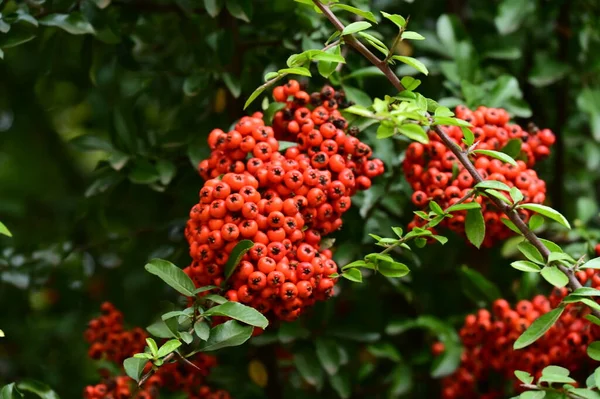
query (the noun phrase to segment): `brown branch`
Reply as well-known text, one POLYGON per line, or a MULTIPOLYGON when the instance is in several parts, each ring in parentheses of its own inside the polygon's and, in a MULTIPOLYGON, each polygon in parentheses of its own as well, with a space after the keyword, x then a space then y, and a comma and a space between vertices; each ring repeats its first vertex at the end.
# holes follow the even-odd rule
MULTIPOLYGON (((496 198, 491 197, 490 201, 506 214, 527 240, 538 250, 545 260, 547 260, 551 252, 535 234, 524 222, 513 207, 496 198)), ((344 41, 360 53, 366 58, 375 66, 381 70, 393 86, 399 91, 405 90, 399 79, 391 69, 388 63, 380 59, 376 56, 365 46, 352 35, 343 35, 344 41)), ((445 132, 439 125, 432 128, 447 148, 456 156, 458 160, 473 178, 476 183, 484 181, 483 177, 479 174, 472 162, 468 159, 468 154, 459 147, 445 132)), ((329 8, 318 0, 313 0, 313 3, 321 10, 324 15, 334 26, 340 32, 344 30, 345 26, 335 15, 329 8)), ((558 268, 567 275, 569 282, 568 286, 573 291, 582 287, 581 283, 577 280, 574 270, 561 264, 557 264, 558 268)), ((600 317, 600 311, 592 309, 592 312, 595 316, 600 317)))

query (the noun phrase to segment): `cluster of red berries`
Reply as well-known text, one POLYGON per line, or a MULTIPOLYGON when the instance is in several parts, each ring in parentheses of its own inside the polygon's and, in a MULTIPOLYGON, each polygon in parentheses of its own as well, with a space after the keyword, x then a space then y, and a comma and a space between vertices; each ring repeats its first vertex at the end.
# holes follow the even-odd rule
MULTIPOLYGON (((549 147, 555 142, 555 137, 551 130, 532 128, 528 132, 515 124, 509 124, 509 114, 502 109, 479 107, 475 112, 460 105, 456 110, 456 117, 471 123, 477 149, 500 151, 511 139, 521 140, 521 156, 526 160, 517 160, 518 167, 481 154, 474 154, 473 159, 475 167, 484 179, 500 181, 511 187, 517 187, 524 196, 523 202, 544 203, 546 192, 546 183, 540 179, 532 168, 537 161, 549 155, 549 147)), ((408 148, 403 166, 407 179, 415 191, 412 196, 412 201, 418 208, 425 208, 431 200, 435 200, 444 209, 452 205, 468 194, 475 182, 470 174, 458 161, 456 157, 440 140, 434 132, 429 132, 429 144, 411 143, 408 148)), ((486 226, 486 235, 483 245, 490 246, 495 242, 508 238, 513 233, 499 220, 505 215, 489 201, 481 201, 482 209, 486 226)), ((465 211, 453 213, 454 217, 444 221, 441 225, 460 233, 464 232, 465 211)), ((444 127, 445 133, 464 149, 463 132, 458 126, 444 127)), ((409 227, 422 226, 427 222, 416 216, 409 227)), ((530 214, 525 210, 519 210, 521 217, 527 220, 530 214)))
MULTIPOLYGON (((222 390, 213 390, 205 384, 205 378, 216 364, 216 357, 199 353, 188 360, 195 366, 178 362, 165 364, 159 368, 157 372, 148 378, 143 388, 136 393, 135 399, 153 399, 158 398, 159 390, 163 389, 173 392, 185 392, 188 399, 230 399, 229 393, 222 390)), ((102 315, 90 321, 84 337, 91 343, 89 356, 94 359, 104 358, 119 365, 127 358, 144 351, 147 336, 141 328, 135 328, 129 331, 124 330, 122 313, 109 303, 104 303, 101 307, 102 315)), ((134 382, 127 376, 111 376, 107 370, 101 370, 103 382, 94 386, 86 386, 83 395, 85 399, 128 399, 132 397, 134 382)), ((145 372, 150 370, 152 364, 148 363, 145 372)))
MULTIPOLYGON (((545 335, 530 346, 519 350, 514 350, 513 345, 516 340, 529 326, 537 318, 555 308, 568 293, 566 288, 554 290, 550 296, 537 295, 531 301, 520 300, 513 309, 506 300, 500 299, 493 302, 492 312, 483 309, 466 317, 464 325, 460 331, 460 335, 464 348, 459 369, 451 376, 445 378, 442 383, 442 399, 468 398, 483 398, 490 399, 506 397, 503 384, 495 386, 490 383, 493 375, 498 375, 502 381, 513 381, 513 389, 521 392, 520 383, 514 376, 514 370, 528 371, 537 380, 541 375, 542 369, 550 365, 558 365, 568 369, 576 375, 581 370, 584 379, 597 365, 586 355, 587 345, 600 337, 600 327, 583 319, 591 311, 587 305, 569 304, 557 322, 545 335)), ((600 275, 591 268, 577 273, 577 277, 584 286, 587 282, 592 288, 600 288, 600 275)), ((443 351, 443 346, 438 343, 433 346, 434 355, 443 351)))
POLYGON ((353 135, 356 131, 348 127, 338 108, 345 101, 342 94, 327 85, 321 92, 310 95, 301 89, 298 82, 292 80, 273 90, 275 101, 286 103, 284 109, 275 113, 273 127, 266 126, 260 112, 242 118, 229 133, 216 128, 209 134, 208 143, 212 151, 210 157, 199 164, 199 173, 207 180, 199 193, 200 201, 192 209, 185 233, 193 262, 185 270, 198 286, 213 285, 220 286, 224 280, 224 267, 233 248, 242 239, 253 240, 254 246, 242 259, 230 281, 226 295, 229 300, 241 302, 285 321, 292 321, 307 307, 330 296, 336 279, 329 277, 339 271, 328 249, 320 249, 322 237, 340 228, 342 224, 341 216, 350 208, 352 195, 371 186, 371 179, 383 173, 385 167, 379 159, 370 159, 373 150, 353 135))

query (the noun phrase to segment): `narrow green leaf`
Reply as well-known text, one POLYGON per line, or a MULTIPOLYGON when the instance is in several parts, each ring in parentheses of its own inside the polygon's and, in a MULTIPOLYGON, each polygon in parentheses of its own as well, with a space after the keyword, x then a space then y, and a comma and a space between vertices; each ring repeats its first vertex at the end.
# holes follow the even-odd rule
POLYGON ((412 57, 397 55, 392 57, 392 59, 397 60, 416 69, 418 71, 426 75, 428 75, 429 72, 426 66, 420 61, 412 57))
POLYGON ((345 271, 346 269, 355 268, 366 267, 367 265, 367 263, 363 260, 358 260, 353 262, 352 262, 342 267, 342 271, 345 271))
POLYGON ((15 383, 11 383, 6 385, 0 390, 0 399, 23 399, 23 395, 20 393, 15 385, 15 383))
POLYGON ((223 316, 231 318, 253 326, 259 327, 264 329, 268 326, 268 322, 267 318, 255 309, 238 302, 232 302, 230 301, 207 310, 202 316, 223 316))
POLYGON ((330 6, 331 9, 338 8, 352 13, 360 16, 374 23, 378 23, 377 22, 374 15, 370 12, 364 11, 358 8, 350 6, 345 4, 339 3, 335 3, 330 6))
POLYGON ((193 282, 182 269, 165 260, 159 259, 152 259, 149 263, 145 265, 145 268, 148 272, 157 276, 170 286, 182 294, 188 297, 193 297, 196 288, 193 282))
POLYGON ((511 230, 516 233, 520 235, 522 235, 522 233, 513 222, 505 217, 501 217, 500 219, 502 223, 506 226, 511 230))
POLYGON ((469 147, 474 144, 474 135, 472 131, 467 127, 462 127, 461 129, 463 133, 464 139, 465 144, 469 147))
POLYGON ((425 40, 425 37, 418 33, 413 31, 404 31, 402 34, 402 39, 405 40, 425 40))
POLYGON ((329 380, 331 385, 341 399, 348 399, 351 395, 351 380, 348 372, 344 370, 338 373, 329 376, 329 380))
POLYGON ((252 17, 253 9, 251 0, 226 0, 226 7, 228 11, 232 16, 245 22, 250 22, 252 17))
POLYGON ((146 338, 146 342, 153 356, 157 356, 158 352, 158 347, 154 339, 150 338, 146 338))
POLYGON ((482 189, 492 189, 504 191, 510 191, 510 187, 506 185, 506 184, 499 181, 491 180, 486 180, 475 185, 475 188, 482 189))
POLYGON ((233 249, 229 255, 229 257, 224 269, 225 281, 229 279, 234 272, 242 258, 255 244, 250 240, 241 240, 233 249))
POLYGON ((478 150, 474 150, 473 153, 482 154, 490 157, 493 158, 501 160, 503 162, 508 163, 512 165, 517 166, 516 162, 513 158, 506 154, 501 152, 491 150, 487 150, 479 149, 478 150))
POLYGON ((364 21, 359 21, 350 24, 345 27, 342 32, 342 35, 347 35, 351 34, 368 29, 372 26, 372 24, 368 22, 364 21))
POLYGON ((0 234, 7 235, 5 236, 12 237, 12 234, 5 225, 1 222, 0 223, 0 234))
POLYGON ((137 358, 131 357, 124 360, 123 364, 126 374, 131 378, 137 382, 139 381, 144 369, 144 368, 148 361, 147 359, 137 358))
POLYGON ((522 192, 516 187, 511 187, 509 191, 510 196, 514 203, 518 203, 522 201, 524 198, 522 192))
POLYGON ((317 338, 315 343, 316 347, 316 352, 317 356, 323 367, 329 375, 333 375, 337 373, 341 364, 341 360, 340 353, 338 350, 337 344, 333 341, 328 339, 321 338, 317 338))
POLYGON ((209 337, 207 341, 200 345, 200 350, 205 352, 212 351, 227 347, 243 345, 252 335, 253 327, 251 326, 243 326, 234 320, 230 320, 211 329, 209 337))
POLYGON ((50 14, 38 20, 41 25, 48 26, 57 27, 75 35, 86 34, 95 34, 95 31, 93 27, 80 12, 74 12, 69 14, 50 14))
POLYGON ((471 209, 467 211, 465 223, 465 230, 467 237, 472 244, 479 248, 481 245, 485 237, 485 224, 481 209, 471 209))
POLYGON ((527 391, 520 394, 518 398, 521 399, 541 399, 545 398, 546 394, 546 391, 538 390, 536 391, 527 391))
MULTIPOLYGON (((260 86, 252 93, 245 103, 244 108, 244 110, 258 97, 262 94, 267 87, 268 86, 260 86)), ((280 78, 284 76, 280 75, 280 78)))
POLYGON ((600 361, 600 341, 594 341, 588 346, 587 351, 588 356, 594 360, 599 361, 600 361))
POLYGON ((281 75, 287 75, 289 74, 294 75, 298 75, 310 77, 312 76, 309 69, 304 67, 295 67, 293 68, 287 68, 281 69, 277 72, 281 75))
POLYGON ((569 281, 568 277, 561 271, 555 266, 545 266, 541 271, 541 275, 550 283, 556 287, 561 288, 567 285, 569 281))
POLYGON ((542 226, 544 223, 544 218, 541 216, 537 214, 533 214, 530 218, 528 225, 531 230, 535 230, 542 226))
POLYGON ((554 324, 560 317, 564 310, 563 305, 541 316, 532 323, 529 327, 514 343, 513 348, 516 350, 524 348, 530 345, 545 334, 554 324))
POLYGON ((557 211, 547 206, 539 204, 527 203, 525 204, 521 204, 517 207, 520 208, 530 210, 538 213, 551 219, 556 221, 569 229, 571 228, 569 223, 567 219, 563 215, 557 211))
POLYGON ((540 272, 541 268, 536 264, 532 262, 526 261, 516 261, 511 263, 511 266, 516 269, 521 271, 528 272, 540 272))
POLYGON ((589 314, 585 316, 586 319, 591 322, 599 326, 600 326, 600 318, 597 317, 591 314, 589 314))
POLYGON ((481 205, 477 202, 473 201, 474 202, 467 202, 453 205, 446 209, 447 214, 448 213, 465 210, 476 209, 480 209, 481 205))

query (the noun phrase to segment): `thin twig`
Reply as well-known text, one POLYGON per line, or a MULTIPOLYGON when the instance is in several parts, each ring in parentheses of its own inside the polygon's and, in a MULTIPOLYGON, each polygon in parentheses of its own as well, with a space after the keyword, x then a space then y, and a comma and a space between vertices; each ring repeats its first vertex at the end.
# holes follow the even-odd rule
MULTIPOLYGON (((528 227, 515 210, 509 205, 496 198, 489 198, 513 223, 530 243, 538 250, 545 260, 547 260, 551 252, 535 234, 528 227)), ((387 63, 380 59, 352 35, 343 35, 344 41, 365 57, 375 66, 380 69, 393 86, 399 91, 405 91, 398 77, 392 70, 387 63)), ((433 130, 448 149, 456 156, 458 160, 472 177, 477 184, 484 180, 466 154, 445 132, 439 125, 435 125, 433 130)), ((343 31, 345 27, 344 25, 329 8, 318 0, 313 0, 313 2, 338 31, 343 31)), ((569 288, 573 291, 583 286, 576 277, 574 270, 558 263, 556 266, 564 273, 566 274, 569 280, 569 288)), ((600 312, 592 308, 592 312, 595 316, 600 317, 600 312)))

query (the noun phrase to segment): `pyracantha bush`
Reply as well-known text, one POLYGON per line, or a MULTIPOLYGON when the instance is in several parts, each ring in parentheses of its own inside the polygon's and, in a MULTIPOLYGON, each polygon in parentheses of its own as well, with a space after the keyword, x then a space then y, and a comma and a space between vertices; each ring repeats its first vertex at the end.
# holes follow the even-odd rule
POLYGON ((199 193, 200 201, 192 208, 185 232, 193 262, 185 271, 199 287, 210 285, 220 286, 225 282, 224 267, 237 243, 243 239, 252 240, 255 246, 244 256, 228 282, 226 296, 229 300, 244 303, 271 317, 291 321, 298 317, 302 310, 331 295, 338 269, 329 249, 321 249, 322 237, 340 228, 342 224, 341 216, 350 208, 352 195, 371 186, 371 179, 383 173, 385 167, 379 159, 371 159, 372 149, 354 136, 357 132, 349 126, 338 110, 345 102, 344 95, 328 86, 311 95, 300 89, 298 82, 292 80, 283 86, 276 87, 273 92, 275 100, 284 106, 274 116, 273 127, 265 125, 261 112, 243 118, 228 133, 216 128, 209 134, 208 143, 212 151, 210 157, 199 164, 199 173, 207 180, 199 193))
MULTIPOLYGON (((513 345, 522 333, 539 317, 557 307, 568 293, 566 288, 555 288, 550 296, 538 295, 529 301, 521 299, 513 308, 505 299, 498 299, 493 304, 491 312, 481 308, 477 313, 466 316, 464 324, 460 331, 460 337, 464 348, 460 366, 456 372, 442 381, 442 399, 469 398, 505 398, 509 393, 505 391, 504 381, 513 381, 512 391, 522 392, 521 384, 514 375, 515 370, 527 371, 537 380, 546 366, 553 365, 561 366, 570 370, 572 374, 585 379, 594 368, 596 363, 586 354, 587 346, 592 342, 600 338, 600 326, 587 321, 584 317, 590 313, 590 307, 577 303, 568 304, 557 322, 547 331, 545 335, 526 348, 514 350, 513 345), (494 385, 494 376, 500 377, 499 384, 494 385)), ((593 269, 577 272, 577 277, 583 285, 587 284, 596 289, 600 288, 600 275, 593 269)), ((439 354, 444 348, 439 343, 433 346, 434 353, 439 354)))
MULTIPOLYGON (((480 153, 473 153, 472 158, 475 167, 484 179, 498 181, 521 191, 524 202, 542 204, 546 197, 546 184, 532 168, 537 161, 549 155, 551 146, 556 139, 551 130, 532 128, 528 132, 518 125, 509 123, 509 114, 503 109, 480 107, 476 110, 472 111, 463 106, 458 106, 455 113, 457 117, 471 123, 471 130, 475 138, 476 149, 500 151, 512 140, 519 140, 520 154, 516 166, 480 153)), ((458 161, 456 157, 440 140, 439 135, 429 132, 429 144, 411 143, 408 147, 403 167, 407 179, 414 190, 412 201, 418 208, 426 208, 430 200, 435 200, 443 209, 451 206, 467 195, 476 183, 471 175, 458 161)), ((488 247, 509 237, 513 232, 499 220, 507 217, 488 200, 479 197, 486 226, 486 234, 483 245, 488 247)), ((453 218, 443 221, 441 225, 460 233, 464 233, 465 211, 460 211, 455 213, 453 218)), ((464 149, 463 132, 459 126, 443 127, 449 137, 464 149)), ((416 216, 409 227, 426 225, 426 221, 416 216)), ((526 210, 520 208, 519 212, 522 218, 527 221, 531 214, 526 210)))
MULTIPOLYGON (((223 390, 214 390, 206 384, 206 378, 217 363, 215 357, 202 353, 198 353, 189 359, 189 363, 176 362, 163 364, 157 372, 149 377, 142 388, 135 390, 136 382, 126 376, 111 376, 107 369, 100 370, 103 382, 93 386, 88 386, 84 389, 83 398, 88 399, 153 399, 158 398, 161 389, 173 392, 184 392, 189 399, 230 399, 230 394, 223 390)), ((110 303, 104 303, 101 307, 102 314, 98 318, 91 320, 85 333, 86 340, 90 343, 89 356, 93 359, 103 359, 116 363, 120 368, 124 359, 144 351, 147 336, 141 328, 137 327, 130 330, 124 330, 122 313, 110 303)), ((152 363, 148 363, 145 372, 149 371, 152 363)))

